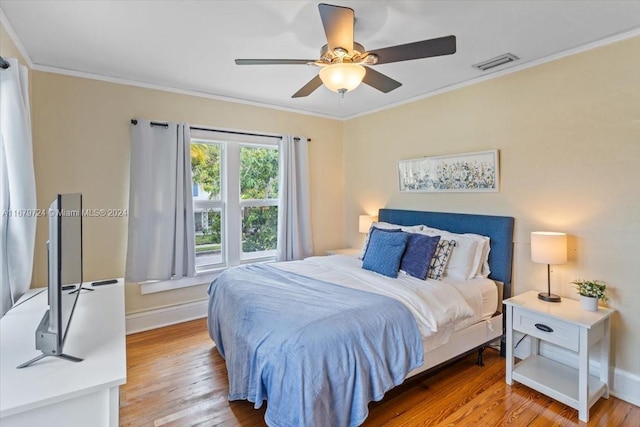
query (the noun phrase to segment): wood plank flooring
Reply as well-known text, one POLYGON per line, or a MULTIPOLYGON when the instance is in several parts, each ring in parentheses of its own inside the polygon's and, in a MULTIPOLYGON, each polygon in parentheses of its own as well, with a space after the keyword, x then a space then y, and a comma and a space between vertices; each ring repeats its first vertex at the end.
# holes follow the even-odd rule
MULTIPOLYGON (((127 384, 120 388, 120 426, 145 426, 162 427, 185 426, 208 426, 243 427, 266 426, 263 419, 265 407, 256 410, 251 403, 243 401, 231 402, 227 400, 228 383, 225 364, 208 335, 205 318, 172 326, 127 336, 127 357, 128 375, 127 384)), ((577 411, 519 384, 508 386, 505 382, 505 361, 491 348, 485 351, 485 367, 475 366, 475 355, 464 358, 449 367, 429 376, 411 380, 388 393, 383 401, 370 404, 370 415, 363 427, 389 426, 394 427, 441 426, 532 426, 536 427, 557 426, 583 426, 587 424, 578 421, 577 411)), ((615 398, 599 400, 591 409, 588 426, 640 427, 640 408, 615 398)))

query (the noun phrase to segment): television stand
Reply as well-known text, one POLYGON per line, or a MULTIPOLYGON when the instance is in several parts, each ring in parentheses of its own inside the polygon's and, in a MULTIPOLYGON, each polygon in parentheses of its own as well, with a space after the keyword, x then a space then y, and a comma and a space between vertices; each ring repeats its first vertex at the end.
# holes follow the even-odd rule
POLYGON ((63 348, 59 343, 59 338, 58 334, 54 333, 49 330, 50 320, 50 312, 48 309, 43 316, 37 328, 35 335, 35 344, 36 350, 40 350, 42 354, 18 366, 17 369, 25 368, 38 361, 48 356, 58 357, 64 359, 76 362, 82 361, 82 359, 61 353, 63 348))
POLYGON ((120 280, 116 285, 98 287, 94 292, 83 292, 78 299, 65 341, 63 353, 53 354, 35 347, 34 334, 43 315, 47 309, 47 293, 43 292, 26 301, 40 290, 32 289, 20 300, 25 302, 13 308, 0 319, 0 427, 42 426, 53 427, 88 426, 97 427, 119 427, 119 386, 126 382, 126 350, 124 292, 124 281, 120 280), (26 369, 15 369, 19 364, 33 357, 39 361, 26 369), (83 358, 82 363, 68 363, 75 356, 83 358))
POLYGON ((68 355, 64 354, 55 355, 45 354, 44 353, 16 367, 19 369, 27 367, 36 362, 46 357, 56 357, 74 362, 81 362, 83 359, 68 355))

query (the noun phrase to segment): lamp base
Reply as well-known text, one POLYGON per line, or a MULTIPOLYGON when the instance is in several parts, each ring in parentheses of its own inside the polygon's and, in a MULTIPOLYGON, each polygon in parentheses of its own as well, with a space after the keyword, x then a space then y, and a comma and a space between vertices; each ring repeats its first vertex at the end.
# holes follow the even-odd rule
POLYGON ((561 301, 561 297, 557 295, 554 294, 542 292, 538 294, 538 298, 544 301, 551 302, 559 302, 561 301))

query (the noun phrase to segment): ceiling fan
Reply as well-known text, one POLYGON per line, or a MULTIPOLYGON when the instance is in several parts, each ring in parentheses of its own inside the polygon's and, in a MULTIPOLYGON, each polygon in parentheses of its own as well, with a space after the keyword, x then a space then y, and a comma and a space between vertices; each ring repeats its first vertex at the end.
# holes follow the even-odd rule
POLYGON ((321 56, 319 60, 293 59, 235 59, 236 65, 313 65, 321 67, 320 73, 294 94, 291 98, 306 97, 323 84, 332 91, 343 94, 354 89, 362 82, 382 92, 387 93, 401 86, 401 83, 369 67, 373 65, 397 62, 452 54, 456 52, 456 37, 452 35, 368 51, 360 44, 354 41, 354 28, 355 18, 353 9, 321 3, 318 7, 328 43, 321 48, 321 56))

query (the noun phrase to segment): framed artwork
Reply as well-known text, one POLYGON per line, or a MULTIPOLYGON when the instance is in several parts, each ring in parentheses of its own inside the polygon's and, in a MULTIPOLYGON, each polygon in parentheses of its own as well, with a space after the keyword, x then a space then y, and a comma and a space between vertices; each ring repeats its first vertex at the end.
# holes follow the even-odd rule
POLYGON ((492 150, 450 155, 438 156, 407 160, 400 160, 399 165, 399 177, 400 191, 405 192, 499 192, 499 166, 498 149, 492 150))

